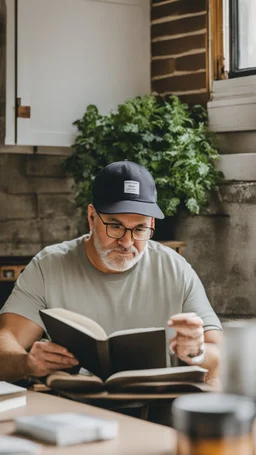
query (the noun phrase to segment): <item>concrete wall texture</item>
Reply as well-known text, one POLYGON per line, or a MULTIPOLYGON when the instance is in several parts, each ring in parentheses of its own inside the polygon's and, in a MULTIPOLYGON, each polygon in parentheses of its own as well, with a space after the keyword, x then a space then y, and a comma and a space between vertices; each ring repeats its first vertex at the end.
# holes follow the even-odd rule
POLYGON ((7 154, 0 154, 0 256, 28 256, 33 255, 42 249, 45 245, 56 243, 76 237, 79 233, 79 229, 82 225, 75 203, 72 191, 73 180, 66 176, 61 165, 64 157, 54 156, 43 156, 7 154))
POLYGON ((212 203, 207 216, 181 217, 178 221, 176 227, 176 236, 188 243, 184 255, 199 275, 205 287, 208 296, 218 314, 228 317, 250 317, 255 315, 256 309, 256 258, 255 251, 256 229, 256 182, 248 183, 239 182, 235 183, 229 183, 220 186, 220 196, 223 200, 216 203, 212 203))

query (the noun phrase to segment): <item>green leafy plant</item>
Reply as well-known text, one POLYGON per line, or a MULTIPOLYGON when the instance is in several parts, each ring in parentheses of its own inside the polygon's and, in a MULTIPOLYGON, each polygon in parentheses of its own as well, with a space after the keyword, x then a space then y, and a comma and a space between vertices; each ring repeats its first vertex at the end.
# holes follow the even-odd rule
POLYGON ((168 216, 175 215, 179 208, 186 208, 191 214, 198 214, 208 201, 211 191, 217 188, 218 181, 223 177, 222 173, 215 169, 214 160, 218 159, 219 155, 214 145, 214 140, 207 128, 207 119, 206 112, 202 106, 196 106, 190 108, 173 95, 166 100, 160 99, 154 95, 133 98, 118 106, 116 111, 104 116, 100 115, 95 105, 89 105, 82 119, 77 120, 73 123, 78 127, 78 134, 74 146, 74 153, 65 160, 64 165, 66 170, 73 176, 75 183, 77 205, 86 213, 87 206, 91 201, 91 189, 94 178, 104 166, 112 162, 127 159, 138 163, 146 167, 154 177, 158 193, 158 202, 164 213, 168 216))

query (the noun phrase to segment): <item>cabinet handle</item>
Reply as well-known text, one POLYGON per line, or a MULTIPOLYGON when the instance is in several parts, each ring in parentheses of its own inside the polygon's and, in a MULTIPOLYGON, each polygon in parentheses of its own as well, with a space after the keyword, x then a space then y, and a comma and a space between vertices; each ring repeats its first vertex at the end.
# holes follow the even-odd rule
POLYGON ((20 118, 30 118, 31 116, 31 107, 29 106, 22 106, 21 103, 21 98, 17 98, 16 109, 16 116, 20 118))

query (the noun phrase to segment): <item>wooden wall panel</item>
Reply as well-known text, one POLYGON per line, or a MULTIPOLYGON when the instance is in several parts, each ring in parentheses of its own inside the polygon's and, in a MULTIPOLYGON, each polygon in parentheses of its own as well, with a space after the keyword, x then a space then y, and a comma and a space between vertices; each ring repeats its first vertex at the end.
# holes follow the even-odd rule
POLYGON ((188 0, 177 0, 172 1, 166 0, 166 2, 153 2, 152 7, 152 24, 151 28, 152 50, 152 89, 155 93, 165 96, 171 94, 175 94, 190 104, 200 103, 206 104, 209 95, 208 82, 208 17, 207 0, 200 0, 196 1, 188 0))
POLYGON ((161 59, 153 60, 152 63, 152 73, 156 76, 166 74, 170 74, 174 72, 175 70, 175 59, 171 58, 167 59, 161 59))
POLYGON ((170 56, 179 54, 196 49, 205 49, 205 38, 206 40, 205 34, 201 34, 197 35, 187 36, 169 40, 168 39, 154 42, 152 44, 152 57, 159 56, 163 56, 167 55, 170 56))
POLYGON ((206 10, 207 0, 178 0, 178 1, 162 3, 159 6, 157 3, 153 4, 152 13, 152 20, 163 18, 168 16, 181 15, 198 13, 206 10))
POLYGON ((182 34, 199 31, 199 30, 206 29, 207 25, 207 21, 206 14, 202 14, 194 17, 191 21, 191 17, 187 17, 182 19, 174 20, 166 22, 153 24, 152 27, 152 39, 159 37, 166 36, 170 36, 182 34))
POLYGON ((185 75, 174 76, 169 78, 164 78, 156 79, 152 81, 152 90, 158 93, 163 93, 168 92, 171 84, 173 92, 181 92, 186 91, 189 86, 189 91, 198 90, 205 86, 205 72, 198 73, 185 75))
POLYGON ((189 55, 187 55, 183 57, 176 58, 175 61, 175 69, 178 71, 195 71, 206 68, 207 64, 206 59, 206 52, 204 51, 205 52, 189 55))

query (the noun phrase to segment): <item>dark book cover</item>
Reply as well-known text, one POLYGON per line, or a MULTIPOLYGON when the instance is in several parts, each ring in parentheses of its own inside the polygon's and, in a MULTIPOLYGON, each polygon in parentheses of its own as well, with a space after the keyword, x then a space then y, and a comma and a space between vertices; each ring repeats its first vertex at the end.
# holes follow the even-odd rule
POLYGON ((122 371, 157 368, 162 368, 166 367, 166 341, 165 330, 160 328, 159 330, 132 333, 114 336, 109 338, 109 346, 112 369, 111 374, 122 371))
POLYGON ((85 333, 77 328, 71 326, 68 321, 64 322, 57 317, 41 310, 40 315, 43 321, 50 339, 55 343, 65 347, 76 357, 79 362, 80 366, 88 370, 97 376, 104 380, 114 373, 122 371, 155 368, 164 368, 166 365, 166 342, 165 331, 163 328, 155 329, 136 330, 132 333, 118 333, 105 340, 99 340, 90 335, 85 333))
POLYGON ((65 347, 74 355, 79 362, 81 366, 87 369, 100 378, 105 379, 111 374, 111 370, 109 358, 108 340, 97 340, 64 322, 55 317, 44 312, 40 311, 40 315, 43 321, 50 338, 53 342, 65 347))

